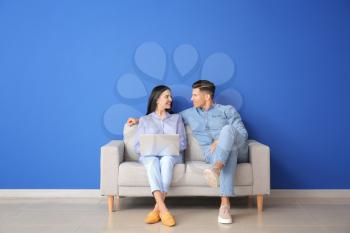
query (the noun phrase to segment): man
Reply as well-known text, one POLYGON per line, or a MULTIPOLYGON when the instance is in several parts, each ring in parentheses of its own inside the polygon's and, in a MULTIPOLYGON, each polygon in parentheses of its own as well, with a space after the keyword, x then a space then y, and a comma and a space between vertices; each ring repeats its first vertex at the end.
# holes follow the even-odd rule
MULTIPOLYGON (((192 130, 193 135, 196 139, 201 147, 205 161, 212 165, 211 168, 204 170, 203 174, 209 186, 214 187, 220 186, 221 205, 219 210, 218 223, 232 223, 232 218, 230 212, 230 202, 229 197, 234 195, 234 178, 237 162, 248 162, 248 146, 247 141, 248 135, 240 116, 233 106, 216 104, 214 101, 215 86, 212 82, 205 80, 199 80, 192 84, 192 96, 193 108, 186 109, 180 113, 183 119, 185 124, 189 126, 192 130)), ((132 119, 127 120, 130 125, 137 123, 137 119, 132 119)))

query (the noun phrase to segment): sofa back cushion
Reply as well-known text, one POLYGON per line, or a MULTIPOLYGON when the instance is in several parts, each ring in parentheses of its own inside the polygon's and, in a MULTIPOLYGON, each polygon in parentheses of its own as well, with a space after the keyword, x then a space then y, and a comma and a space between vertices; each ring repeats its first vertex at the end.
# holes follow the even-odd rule
MULTIPOLYGON (((135 136, 137 129, 137 125, 129 126, 126 123, 124 126, 124 145, 125 143, 124 152, 124 159, 127 161, 133 161, 138 160, 138 156, 135 151, 134 148, 134 142, 135 136)), ((187 148, 185 151, 185 161, 204 161, 204 158, 202 154, 201 149, 196 139, 192 136, 192 132, 190 128, 186 125, 187 142, 188 142, 187 148)))
POLYGON ((187 139, 188 145, 187 143, 187 148, 185 151, 185 161, 204 161, 204 156, 200 147, 197 140, 193 137, 191 128, 188 126, 186 126, 186 131, 187 139))
POLYGON ((137 129, 137 125, 129 126, 126 123, 124 126, 124 160, 129 161, 133 161, 138 160, 139 155, 135 152, 134 147, 134 142, 135 136, 137 129))

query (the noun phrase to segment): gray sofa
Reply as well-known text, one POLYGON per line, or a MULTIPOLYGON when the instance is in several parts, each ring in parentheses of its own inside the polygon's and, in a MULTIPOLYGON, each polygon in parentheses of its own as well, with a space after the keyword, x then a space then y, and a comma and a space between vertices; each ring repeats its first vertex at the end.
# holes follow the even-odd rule
MULTIPOLYGON (((120 201, 119 197, 123 196, 127 197, 152 196, 149 185, 146 171, 142 164, 138 162, 138 156, 135 152, 133 146, 133 140, 137 129, 137 125, 132 126, 124 125, 124 140, 114 140, 101 147, 100 168, 100 187, 101 195, 108 197, 108 209, 111 213, 114 209, 114 198, 116 195, 118 210, 120 201)), ((249 140, 249 163, 240 163, 237 165, 236 174, 234 174, 235 185, 234 189, 237 196, 257 196, 257 207, 258 211, 262 211, 263 207, 263 195, 270 195, 270 152, 269 147, 253 140, 249 140)), ((212 188, 207 185, 202 175, 203 170, 211 165, 205 163, 199 146, 196 140, 192 135, 190 127, 186 127, 188 146, 185 152, 185 159, 184 164, 177 164, 174 168, 173 180, 169 191, 168 196, 219 196, 219 188, 212 188)))

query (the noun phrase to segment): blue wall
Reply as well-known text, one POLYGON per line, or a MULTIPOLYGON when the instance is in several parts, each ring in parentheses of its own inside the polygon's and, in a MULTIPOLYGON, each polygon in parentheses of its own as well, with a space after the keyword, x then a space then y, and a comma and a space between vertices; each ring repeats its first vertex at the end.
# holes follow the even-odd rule
MULTIPOLYGON (((104 115, 111 105, 124 103, 143 113, 145 106, 145 97, 141 101, 125 100, 116 91, 115 85, 118 78, 125 73, 135 73, 144 83, 147 91, 162 80, 155 81, 140 72, 133 61, 135 50, 144 42, 153 41, 162 46, 169 61, 175 48, 182 44, 190 44, 197 49, 201 59, 198 67, 186 78, 178 78, 173 66, 168 63, 165 84, 181 83, 188 86, 200 76, 200 66, 211 53, 223 52, 233 58, 236 69, 232 80, 219 87, 219 91, 228 88, 235 88, 243 97, 244 103, 240 111, 251 137, 269 145, 271 149, 272 188, 350 188, 348 132, 350 132, 350 94, 349 90, 350 84, 350 1, 278 1, 175 1, 170 2, 158 1, 79 1, 9 1, 1 0, 0 5, 0 188, 99 188, 99 147, 113 138, 121 138, 105 128, 104 115)), ((117 115, 115 121, 124 122, 126 114, 117 115)))

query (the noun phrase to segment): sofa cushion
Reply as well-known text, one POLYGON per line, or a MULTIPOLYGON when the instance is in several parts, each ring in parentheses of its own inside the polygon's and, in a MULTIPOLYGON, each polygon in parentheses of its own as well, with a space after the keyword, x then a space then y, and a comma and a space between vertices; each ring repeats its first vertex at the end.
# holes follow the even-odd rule
POLYGON ((134 140, 137 129, 137 125, 129 126, 126 123, 124 126, 124 149, 124 160, 127 161, 137 161, 139 156, 138 155, 135 151, 134 148, 134 140))
POLYGON ((186 126, 186 133, 187 139, 188 145, 187 143, 187 148, 185 151, 185 161, 203 161, 204 163, 204 156, 199 144, 198 144, 197 140, 193 137, 191 128, 188 126, 186 126))
MULTIPOLYGON (((184 178, 180 180, 177 183, 177 185, 182 186, 205 186, 207 185, 205 180, 203 176, 203 170, 207 168, 210 168, 211 165, 204 162, 198 161, 190 161, 186 162, 186 172, 184 178)), ((233 183, 237 186, 246 185, 252 185, 253 181, 252 167, 250 163, 239 163, 241 164, 237 164, 236 173, 234 179, 235 183, 233 183)))
MULTIPOLYGON (((144 166, 144 165, 137 161, 128 161, 120 164, 119 169, 118 181, 120 186, 139 186, 144 187, 149 186, 149 184, 146 170, 144 166)), ((174 168, 173 176, 173 180, 172 181, 171 186, 176 186, 177 181, 183 178, 183 177, 185 173, 185 164, 176 164, 174 168)))
MULTIPOLYGON (((203 170, 210 167, 210 165, 204 162, 198 161, 189 161, 184 164, 179 164, 175 165, 171 186, 207 186, 202 174, 203 170)), ((139 186, 144 187, 149 186, 146 170, 142 164, 138 162, 134 161, 128 161, 120 164, 119 168, 119 172, 118 181, 120 186, 130 186, 135 187, 139 186)), ((252 167, 250 163, 242 163, 237 165, 237 168, 235 178, 235 185, 237 186, 252 185, 253 181, 252 171, 252 167)))

